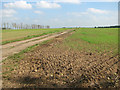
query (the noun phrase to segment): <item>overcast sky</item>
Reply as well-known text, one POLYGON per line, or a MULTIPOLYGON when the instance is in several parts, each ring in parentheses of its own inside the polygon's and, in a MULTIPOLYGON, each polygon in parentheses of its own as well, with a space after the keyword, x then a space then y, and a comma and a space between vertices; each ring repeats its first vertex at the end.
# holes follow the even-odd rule
POLYGON ((94 3, 95 0, 89 0, 89 3, 88 0, 84 0, 84 3, 83 0, 52 0, 48 2, 48 0, 38 0, 33 2, 33 0, 24 0, 18 1, 20 0, 4 0, 4 2, 0 3, 0 12, 0 18, 2 17, 3 22, 7 22, 12 23, 12 22, 30 24, 36 24, 45 25, 49 25, 54 28, 60 28, 58 27, 69 26, 67 27, 74 26, 94 26, 113 25, 117 25, 118 23, 118 0, 97 0, 94 3), (1 14, 2 12, 2 16, 1 14), (102 2, 103 1, 105 2, 102 2))

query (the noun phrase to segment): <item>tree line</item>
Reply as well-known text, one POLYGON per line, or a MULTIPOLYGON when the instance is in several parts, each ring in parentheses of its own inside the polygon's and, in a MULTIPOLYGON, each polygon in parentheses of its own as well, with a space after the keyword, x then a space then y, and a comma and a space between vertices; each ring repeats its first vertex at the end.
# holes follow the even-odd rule
POLYGON ((13 23, 3 23, 1 26, 2 30, 13 29, 39 29, 46 28, 50 28, 50 26, 46 25, 48 26, 39 25, 35 24, 31 24, 30 26, 30 24, 26 24, 20 23, 21 24, 13 23))
POLYGON ((96 28, 120 28, 120 26, 118 25, 114 26, 107 26, 95 27, 96 28))

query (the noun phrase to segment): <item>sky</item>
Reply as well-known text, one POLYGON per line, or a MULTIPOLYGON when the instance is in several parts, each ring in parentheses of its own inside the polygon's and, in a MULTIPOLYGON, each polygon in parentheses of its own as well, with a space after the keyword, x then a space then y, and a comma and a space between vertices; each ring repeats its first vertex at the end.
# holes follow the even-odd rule
POLYGON ((52 28, 69 27, 73 27, 80 26, 78 27, 104 26, 114 25, 118 25, 118 0, 89 0, 89 3, 88 0, 49 0, 28 0, 5 0, 0 3, 0 17, 2 20, 2 22, 14 23, 35 24, 44 25, 48 25, 52 28))

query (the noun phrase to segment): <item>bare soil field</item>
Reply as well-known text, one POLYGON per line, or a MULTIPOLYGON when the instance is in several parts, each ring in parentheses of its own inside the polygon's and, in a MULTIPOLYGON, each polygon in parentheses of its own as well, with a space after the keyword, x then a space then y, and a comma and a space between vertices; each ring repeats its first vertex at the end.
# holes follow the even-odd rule
POLYGON ((78 51, 67 47, 62 45, 63 42, 66 37, 71 35, 73 32, 57 37, 56 38, 51 40, 44 44, 40 45, 36 47, 31 51, 24 53, 24 57, 21 59, 17 61, 17 59, 11 61, 7 60, 3 62, 3 88, 52 88, 89 88, 87 87, 96 88, 118 88, 119 86, 118 81, 118 71, 117 73, 118 65, 118 55, 112 56, 109 54, 112 52, 98 53, 96 50, 96 53, 90 52, 89 53, 84 50, 78 51), (16 66, 10 70, 12 65, 16 66), (61 46, 59 47, 60 44, 61 46))

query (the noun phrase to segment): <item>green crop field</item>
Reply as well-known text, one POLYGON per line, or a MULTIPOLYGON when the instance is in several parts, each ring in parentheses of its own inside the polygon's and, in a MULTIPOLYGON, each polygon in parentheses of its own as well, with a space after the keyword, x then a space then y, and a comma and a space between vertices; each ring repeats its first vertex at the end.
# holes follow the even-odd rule
POLYGON ((97 50, 98 52, 107 51, 114 51, 112 52, 117 53, 118 49, 118 29, 116 28, 103 28, 105 29, 101 28, 82 28, 77 30, 75 30, 77 31, 70 36, 66 38, 64 42, 64 47, 65 45, 75 49, 79 50, 83 49, 89 51, 93 51, 93 52, 97 50))
POLYGON ((52 33, 59 32, 69 29, 67 28, 63 29, 63 28, 59 29, 31 29, 27 30, 29 29, 15 30, 3 30, 2 33, 2 44, 4 44, 17 41, 28 39, 35 37, 36 37, 47 34, 52 33))

